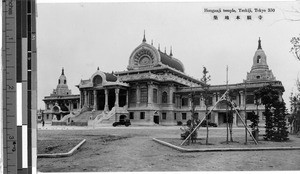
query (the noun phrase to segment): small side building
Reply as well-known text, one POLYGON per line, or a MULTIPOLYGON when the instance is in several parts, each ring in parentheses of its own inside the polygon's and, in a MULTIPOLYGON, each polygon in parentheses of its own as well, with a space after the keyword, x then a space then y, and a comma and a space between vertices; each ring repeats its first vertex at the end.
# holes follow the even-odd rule
POLYGON ((45 109, 43 113, 43 118, 47 124, 53 120, 57 120, 57 121, 61 120, 64 116, 75 110, 80 109, 80 95, 72 95, 71 91, 68 87, 67 83, 67 79, 64 73, 64 69, 63 68, 60 76, 58 80, 58 84, 57 86, 49 96, 45 96, 43 100, 45 103, 45 109))

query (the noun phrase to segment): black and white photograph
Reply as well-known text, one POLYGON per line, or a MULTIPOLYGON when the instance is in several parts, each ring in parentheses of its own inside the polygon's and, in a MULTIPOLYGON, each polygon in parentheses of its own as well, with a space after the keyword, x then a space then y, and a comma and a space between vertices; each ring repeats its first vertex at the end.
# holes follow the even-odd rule
POLYGON ((300 1, 294 1, 200 2, 91 2, 87 1, 75 2, 37 2, 36 33, 37 65, 36 138, 36 170, 41 173, 64 172, 189 172, 275 171, 296 172, 300 169, 300 12, 300 1))

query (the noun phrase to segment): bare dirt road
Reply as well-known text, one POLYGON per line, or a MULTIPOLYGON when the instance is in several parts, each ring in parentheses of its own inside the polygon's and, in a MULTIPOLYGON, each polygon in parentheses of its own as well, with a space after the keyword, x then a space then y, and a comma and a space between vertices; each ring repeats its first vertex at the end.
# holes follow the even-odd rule
MULTIPOLYGON (((152 138, 178 138, 181 132, 178 127, 174 126, 170 127, 156 126, 158 127, 105 127, 93 129, 51 130, 38 130, 38 140, 51 139, 73 139, 84 138, 88 141, 73 156, 62 158, 38 158, 38 170, 42 172, 86 172, 91 171, 95 172, 142 171, 255 171, 278 170, 300 170, 300 152, 295 150, 289 151, 268 151, 234 152, 216 152, 194 153, 183 153, 161 145, 153 141, 152 138)), ((226 128, 210 128, 210 137, 226 137, 226 128)), ((234 137, 244 137, 244 129, 234 129, 234 137)), ((199 134, 200 138, 205 136, 205 131, 202 129, 199 134)))

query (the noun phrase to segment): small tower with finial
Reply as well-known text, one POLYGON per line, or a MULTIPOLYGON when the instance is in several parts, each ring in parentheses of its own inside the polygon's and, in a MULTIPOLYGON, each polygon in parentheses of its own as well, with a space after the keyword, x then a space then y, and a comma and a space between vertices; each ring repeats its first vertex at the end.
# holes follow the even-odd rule
POLYGON ((259 36, 258 45, 258 49, 262 49, 261 45, 261 41, 259 36))

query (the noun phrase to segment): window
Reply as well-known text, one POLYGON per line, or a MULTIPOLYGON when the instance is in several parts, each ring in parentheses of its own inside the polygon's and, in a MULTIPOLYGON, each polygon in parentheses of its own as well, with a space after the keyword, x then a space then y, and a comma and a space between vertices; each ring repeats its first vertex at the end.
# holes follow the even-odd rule
POLYGON ((177 117, 175 112, 174 115, 174 120, 178 119, 175 117, 177 117))
POLYGON ((102 83, 102 77, 100 75, 96 75, 93 79, 93 85, 95 86, 103 84, 102 83))
POLYGON ((145 119, 145 112, 140 112, 140 119, 145 119))
POLYGON ((261 56, 259 54, 257 57, 257 63, 260 63, 261 61, 261 56))
POLYGON ((186 120, 186 113, 182 113, 182 120, 186 120))
POLYGON ((49 118, 49 114, 46 115, 48 121, 49 118))
POLYGON ((64 80, 64 84, 66 84, 66 80, 64 80))
POLYGON ((134 112, 133 112, 128 113, 130 114, 130 119, 134 119, 134 112))
POLYGON ((247 95, 246 100, 246 104, 254 104, 254 95, 247 95))
POLYGON ((257 79, 260 79, 260 76, 256 76, 257 79))
POLYGON ((73 103, 73 109, 77 109, 77 103, 73 103))
POLYGON ((162 103, 167 103, 168 101, 168 96, 167 92, 164 91, 162 94, 162 103))
POLYGON ((162 119, 165 120, 166 120, 166 113, 162 113, 162 119))
POLYGON ((148 101, 148 90, 146 86, 142 86, 140 89, 141 93, 140 100, 141 103, 147 103, 148 101))
POLYGON ((153 103, 157 103, 157 89, 153 89, 153 103))
POLYGON ((182 98, 182 106, 188 106, 188 98, 182 98))
POLYGON ((135 103, 136 101, 136 89, 132 89, 131 88, 130 93, 129 95, 131 96, 129 96, 130 100, 131 103, 135 103))

